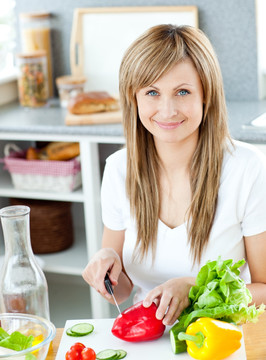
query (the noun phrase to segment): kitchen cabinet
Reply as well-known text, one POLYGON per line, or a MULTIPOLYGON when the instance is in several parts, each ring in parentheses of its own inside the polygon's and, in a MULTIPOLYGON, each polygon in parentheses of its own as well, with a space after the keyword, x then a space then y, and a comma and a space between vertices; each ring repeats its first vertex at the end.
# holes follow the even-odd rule
MULTIPOLYGON (((100 160, 100 152, 103 153, 107 151, 103 156, 108 156, 108 150, 104 149, 103 145, 109 142, 115 144, 118 148, 124 141, 123 137, 119 138, 111 138, 105 139, 98 136, 97 140, 93 137, 78 137, 59 135, 46 135, 26 133, 18 134, 12 132, 8 134, 0 133, 0 140, 5 140, 9 143, 15 143, 22 149, 27 147, 29 143, 37 140, 42 141, 78 141, 80 145, 80 153, 82 173, 82 187, 70 193, 63 193, 19 190, 14 188, 12 184, 10 174, 1 167, 0 178, 0 198, 8 198, 12 197, 19 198, 47 200, 68 201, 73 203, 74 211, 73 215, 74 227, 74 244, 68 249, 57 253, 37 255, 43 266, 43 270, 47 273, 73 275, 81 275, 82 271, 86 265, 90 257, 97 251, 101 244, 102 230, 100 199, 100 190, 101 176, 104 159, 100 160), (81 216, 84 219, 77 219, 81 216), (78 214, 74 213, 78 210, 78 214)), ((92 289, 90 293, 90 301, 92 317, 99 318, 110 316, 110 309, 107 301, 102 299, 98 293, 92 289)), ((4 253, 3 239, 0 243, 0 254, 4 253)))

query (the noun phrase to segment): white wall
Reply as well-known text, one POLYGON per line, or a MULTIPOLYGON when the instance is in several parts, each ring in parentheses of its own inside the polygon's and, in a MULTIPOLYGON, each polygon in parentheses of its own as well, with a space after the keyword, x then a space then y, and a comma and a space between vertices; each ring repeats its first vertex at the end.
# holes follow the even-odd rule
POLYGON ((18 93, 17 84, 17 80, 12 77, 11 79, 11 77, 7 79, 0 79, 0 106, 16 100, 18 99, 18 93))
MULTIPOLYGON (((265 19, 266 15, 266 1, 264 0, 257 0, 256 4, 257 8, 257 30, 258 52, 258 72, 259 98, 262 99, 266 99, 266 23, 265 19)), ((249 55, 252 56, 252 54, 249 55)))

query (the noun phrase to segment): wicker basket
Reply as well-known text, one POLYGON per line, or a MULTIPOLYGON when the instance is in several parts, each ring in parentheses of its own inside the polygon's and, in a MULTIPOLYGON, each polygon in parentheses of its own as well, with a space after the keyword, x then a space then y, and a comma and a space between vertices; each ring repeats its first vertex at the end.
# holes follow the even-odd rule
POLYGON ((35 254, 41 254, 58 252, 68 248, 73 244, 73 226, 71 210, 71 203, 67 202, 53 201, 11 198, 10 201, 11 205, 26 205, 30 207, 30 230, 32 249, 35 254))
POLYGON ((4 164, 4 169, 9 171, 14 187, 18 189, 34 191, 35 190, 40 191, 63 192, 70 192, 80 187, 82 183, 81 176, 81 166, 79 157, 66 161, 33 160, 26 160, 26 151, 21 150, 14 144, 7 144, 4 150, 5 156, 3 160, 4 164))

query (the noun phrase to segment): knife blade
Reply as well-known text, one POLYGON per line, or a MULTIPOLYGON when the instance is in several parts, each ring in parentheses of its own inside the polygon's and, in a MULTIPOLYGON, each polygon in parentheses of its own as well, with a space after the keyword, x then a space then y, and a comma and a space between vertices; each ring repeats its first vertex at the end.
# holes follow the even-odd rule
POLYGON ((121 312, 118 304, 114 295, 112 285, 110 280, 109 277, 108 273, 106 273, 104 281, 106 289, 107 290, 109 294, 111 294, 115 304, 119 313, 120 315, 121 313, 121 312))

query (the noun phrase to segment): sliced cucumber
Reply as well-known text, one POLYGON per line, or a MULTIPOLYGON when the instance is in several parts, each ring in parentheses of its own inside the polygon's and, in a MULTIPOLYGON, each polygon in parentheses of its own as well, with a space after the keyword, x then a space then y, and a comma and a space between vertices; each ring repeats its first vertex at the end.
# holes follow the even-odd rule
POLYGON ((124 350, 120 349, 115 351, 117 352, 117 355, 120 356, 116 358, 119 359, 119 360, 125 358, 127 354, 128 353, 124 350))
POLYGON ((71 329, 72 328, 68 328, 66 331, 66 334, 70 336, 77 337, 81 336, 80 335, 76 335, 78 334, 72 332, 71 329))
POLYGON ((113 360, 118 359, 117 356, 118 355, 116 350, 111 349, 107 349, 102 351, 101 351, 96 355, 96 359, 101 360, 113 360))
POLYGON ((92 324, 88 323, 78 323, 67 329, 67 332, 66 330, 67 335, 79 337, 77 336, 84 336, 89 334, 94 330, 94 326, 92 324))

